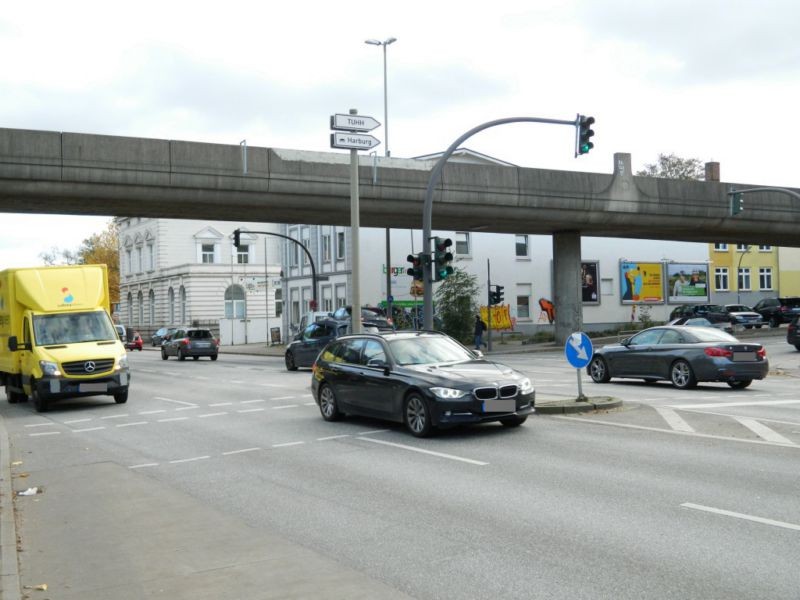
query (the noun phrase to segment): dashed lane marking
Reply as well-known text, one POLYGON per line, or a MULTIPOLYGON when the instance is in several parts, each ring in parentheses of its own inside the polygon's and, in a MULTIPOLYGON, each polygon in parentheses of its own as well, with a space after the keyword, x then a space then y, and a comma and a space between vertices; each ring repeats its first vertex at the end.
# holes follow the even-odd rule
POLYGON ((245 413, 260 412, 265 411, 265 408, 253 408, 249 409, 243 409, 237 410, 237 413, 245 413))
POLYGON ((243 449, 224 452, 223 451, 222 456, 226 456, 240 454, 250 452, 259 451, 263 449, 259 447, 252 447, 254 448, 249 448, 243 449))
POLYGON ((298 407, 300 405, 294 404, 292 405, 287 405, 275 406, 271 408, 274 410, 279 410, 298 407))
POLYGON ((83 419, 76 419, 72 420, 64 421, 64 424, 68 424, 66 425, 72 424, 88 422, 94 419, 90 418, 85 418, 83 419))
POLYGON ((116 427, 121 428, 148 424, 148 422, 146 421, 140 421, 138 422, 133 422, 129 423, 117 424, 116 427))
POLYGON ((161 409, 157 410, 144 411, 137 413, 140 415, 148 415, 165 413, 167 411, 163 409, 161 409))
POLYGON ((73 430, 74 433, 78 433, 94 431, 106 429, 106 427, 102 426, 97 426, 99 427, 94 427, 78 429, 73 430))
POLYGON ((687 502, 679 505, 683 507, 692 509, 731 517, 782 528, 798 531, 800 531, 800 525, 746 514, 687 502))
POLYGON ((212 403, 207 406, 211 407, 214 407, 229 406, 233 404, 232 402, 222 402, 218 403, 212 403))
POLYGON ((58 431, 51 431, 49 432, 44 432, 32 433, 28 435, 31 437, 35 437, 52 435, 56 435, 62 433, 58 431))
POLYGON ((173 417, 169 418, 159 419, 157 422, 161 423, 178 421, 189 420, 189 417, 173 417))
POLYGON ((693 404, 671 405, 671 408, 684 409, 720 408, 725 407, 752 406, 765 406, 772 405, 795 404, 800 403, 800 399, 793 400, 783 400, 761 401, 735 402, 728 402, 701 404, 693 404))
POLYGON ((223 416, 228 414, 230 413, 224 412, 219 412, 215 413, 210 413, 198 415, 198 418, 206 418, 210 417, 223 416))
POLYGON ((101 419, 102 420, 109 419, 126 418, 130 416, 130 415, 126 413, 127 414, 122 414, 112 415, 100 417, 101 419))
POLYGON ((204 456, 200 456, 182 459, 174 460, 169 461, 170 464, 177 464, 196 461, 208 459, 211 457, 205 454, 204 456))
POLYGON ((293 446, 305 444, 305 441, 297 441, 293 442, 290 442, 277 444, 273 444, 271 447, 273 448, 277 448, 293 446))
POLYGON ((179 404, 186 406, 193 407, 197 406, 196 404, 179 400, 172 399, 164 397, 160 397, 158 396, 153 398, 156 400, 160 400, 179 404))
POLYGON ((27 428, 33 428, 38 427, 53 426, 57 424, 54 422, 45 422, 47 423, 43 423, 27 424, 24 426, 27 428))
POLYGON ((400 444, 375 439, 367 437, 360 437, 359 439, 370 442, 389 446, 442 458, 480 466, 487 466, 489 463, 466 458, 444 453, 437 452, 400 444))

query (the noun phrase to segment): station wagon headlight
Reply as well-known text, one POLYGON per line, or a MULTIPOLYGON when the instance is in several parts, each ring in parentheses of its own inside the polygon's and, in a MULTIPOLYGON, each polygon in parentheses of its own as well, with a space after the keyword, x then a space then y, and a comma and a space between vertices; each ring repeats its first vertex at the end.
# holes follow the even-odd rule
POLYGON ((463 397, 469 393, 467 391, 459 390, 451 388, 439 387, 434 387, 430 390, 437 398, 450 400, 455 399, 459 399, 463 397))
POLYGON ((61 376, 61 373, 58 367, 58 364, 50 361, 40 360, 39 363, 42 371, 44 375, 49 376, 55 376, 53 377, 61 376))
POLYGON ((127 354, 118 358, 117 365, 117 370, 128 369, 129 367, 127 354))
POLYGON ((534 387, 533 384, 529 378, 525 378, 521 380, 519 385, 521 394, 528 394, 534 391, 534 387))

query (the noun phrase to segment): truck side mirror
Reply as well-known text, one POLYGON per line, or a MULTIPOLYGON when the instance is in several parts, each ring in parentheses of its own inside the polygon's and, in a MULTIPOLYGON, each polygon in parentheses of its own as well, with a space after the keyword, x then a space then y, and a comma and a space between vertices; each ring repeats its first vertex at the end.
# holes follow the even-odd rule
POLYGON ((17 351, 18 347, 18 343, 17 336, 10 336, 8 339, 8 345, 9 351, 13 351, 11 352, 17 351))

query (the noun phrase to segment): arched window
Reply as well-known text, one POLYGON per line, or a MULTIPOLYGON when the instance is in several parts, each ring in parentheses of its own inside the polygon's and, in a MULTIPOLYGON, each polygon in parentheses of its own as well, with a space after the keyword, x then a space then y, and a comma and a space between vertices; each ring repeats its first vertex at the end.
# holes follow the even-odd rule
POLYGON ((175 295, 174 290, 171 286, 168 291, 169 316, 169 324, 175 324, 175 295))
POLYGON ((187 324, 187 303, 185 287, 181 286, 179 291, 180 305, 180 324, 187 324))
POLYGON ((137 297, 138 319, 137 324, 140 325, 144 322, 144 304, 143 295, 142 291, 139 291, 137 297))
POLYGON ((244 319, 246 316, 246 302, 244 288, 238 285, 232 285, 225 290, 225 318, 235 318, 244 319))
POLYGON ((128 314, 127 321, 130 325, 133 321, 133 298, 132 293, 129 292, 127 296, 127 316, 128 314))
POLYGON ((153 324, 155 321, 155 311, 156 307, 155 292, 151 289, 149 292, 149 301, 148 324, 153 324))

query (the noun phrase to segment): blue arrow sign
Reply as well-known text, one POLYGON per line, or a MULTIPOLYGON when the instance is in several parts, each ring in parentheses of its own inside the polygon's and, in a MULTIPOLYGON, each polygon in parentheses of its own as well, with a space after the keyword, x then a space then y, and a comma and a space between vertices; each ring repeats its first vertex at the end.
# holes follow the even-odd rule
POLYGON ((574 332, 568 337, 565 346, 565 355, 571 366, 580 369, 588 365, 593 355, 593 347, 590 338, 582 332, 574 332))

